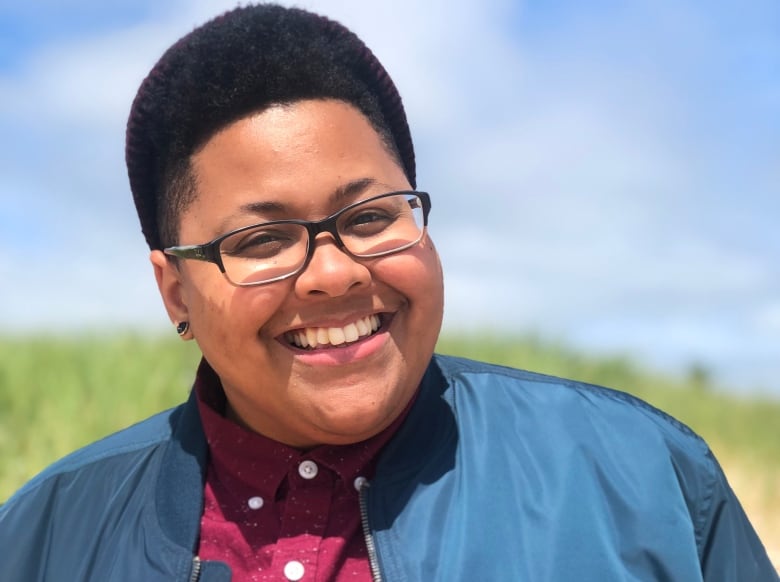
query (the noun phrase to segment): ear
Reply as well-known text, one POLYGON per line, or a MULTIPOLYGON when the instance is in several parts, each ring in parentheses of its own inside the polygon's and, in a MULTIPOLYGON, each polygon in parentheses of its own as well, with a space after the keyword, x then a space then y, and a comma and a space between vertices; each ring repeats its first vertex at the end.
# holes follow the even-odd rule
POLYGON ((189 311, 184 297, 182 275, 176 263, 170 259, 160 250, 153 250, 150 254, 150 260, 152 264, 159 291, 170 319, 174 325, 189 320, 189 311))

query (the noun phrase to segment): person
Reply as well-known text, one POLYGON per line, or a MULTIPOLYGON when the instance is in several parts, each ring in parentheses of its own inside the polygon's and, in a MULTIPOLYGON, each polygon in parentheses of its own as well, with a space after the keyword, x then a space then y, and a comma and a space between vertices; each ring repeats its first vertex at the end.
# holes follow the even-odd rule
POLYGON ((770 581, 778 579, 761 544, 707 445, 681 423, 631 396, 610 389, 434 354, 443 312, 442 267, 426 227, 432 206, 447 200, 416 190, 414 148, 401 99, 388 73, 358 37, 338 23, 303 10, 263 4, 236 8, 193 30, 164 54, 140 86, 127 125, 126 157, 130 184, 162 299, 180 337, 197 342, 203 357, 188 401, 64 458, 27 484, 0 509, 3 581, 136 581, 361 580, 411 581, 542 580, 770 581))

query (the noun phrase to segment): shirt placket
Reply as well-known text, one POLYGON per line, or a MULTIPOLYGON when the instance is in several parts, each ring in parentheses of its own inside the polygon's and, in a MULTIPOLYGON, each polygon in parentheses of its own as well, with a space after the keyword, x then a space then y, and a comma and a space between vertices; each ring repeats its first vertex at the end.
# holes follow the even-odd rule
POLYGON ((329 518, 335 476, 330 469, 311 459, 303 458, 292 467, 287 476, 289 487, 280 520, 280 534, 276 546, 272 563, 272 571, 282 573, 278 580, 313 582, 317 580, 318 556, 329 518))

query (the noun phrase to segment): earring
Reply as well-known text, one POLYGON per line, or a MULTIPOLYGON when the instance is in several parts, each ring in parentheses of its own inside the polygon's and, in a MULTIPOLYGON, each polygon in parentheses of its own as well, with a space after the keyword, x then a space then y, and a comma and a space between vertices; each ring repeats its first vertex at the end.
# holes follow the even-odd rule
POLYGON ((189 328, 189 322, 185 321, 181 321, 183 322, 179 322, 176 326, 176 329, 177 333, 181 336, 183 336, 188 332, 189 328))

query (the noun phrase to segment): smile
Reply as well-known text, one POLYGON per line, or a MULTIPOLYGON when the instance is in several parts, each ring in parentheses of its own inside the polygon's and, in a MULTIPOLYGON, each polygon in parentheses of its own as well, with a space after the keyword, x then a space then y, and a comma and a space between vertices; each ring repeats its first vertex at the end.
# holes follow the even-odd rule
POLYGON ((312 350, 321 347, 331 347, 348 345, 373 334, 381 327, 382 321, 379 315, 373 314, 359 319, 342 327, 308 327, 284 333, 285 340, 291 345, 304 349, 312 350))

